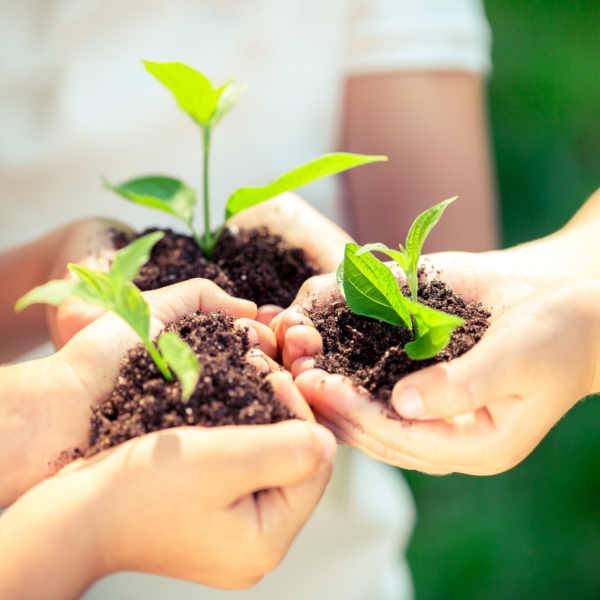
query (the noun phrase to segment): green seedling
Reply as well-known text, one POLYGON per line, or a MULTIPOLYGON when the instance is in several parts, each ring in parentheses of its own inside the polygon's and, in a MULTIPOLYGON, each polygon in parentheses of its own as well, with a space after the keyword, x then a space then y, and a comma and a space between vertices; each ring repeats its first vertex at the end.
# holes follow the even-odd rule
POLYGON ((398 263, 404 272, 411 292, 411 298, 413 302, 417 303, 418 281, 418 266, 423 245, 427 237, 442 215, 447 206, 458 198, 454 197, 430 208, 416 218, 409 231, 406 242, 406 247, 399 245, 400 252, 389 248, 383 243, 366 244, 356 254, 361 255, 367 252, 378 251, 387 255, 398 263))
MULTIPOLYGON (((171 91, 180 107, 200 127, 203 155, 203 184, 204 232, 201 236, 193 224, 193 216, 197 201, 197 191, 178 179, 158 175, 133 179, 117 186, 104 181, 106 187, 126 199, 170 214, 182 220, 191 231, 194 238, 206 257, 211 258, 214 247, 225 226, 220 226, 215 233, 210 230, 209 160, 212 134, 214 128, 233 107, 246 88, 230 82, 216 88, 203 74, 186 65, 179 63, 158 63, 143 61, 146 69, 171 91)), ((372 156, 344 153, 332 153, 320 157, 289 172, 265 186, 241 188, 231 195, 226 206, 225 220, 246 209, 280 194, 302 187, 319 179, 330 176, 363 164, 387 160, 386 156, 372 156)))
POLYGON ((417 303, 418 277, 417 268, 422 247, 426 237, 437 222, 446 206, 456 198, 453 198, 437 205, 419 216, 411 228, 405 249, 400 246, 400 252, 388 249, 384 244, 371 244, 361 247, 353 243, 346 244, 345 255, 337 270, 337 281, 340 292, 353 312, 412 330, 415 339, 404 347, 408 356, 416 361, 433 357, 447 345, 454 329, 464 324, 462 319, 417 303), (370 251, 381 251, 396 260, 406 274, 411 291, 411 299, 404 297, 391 270, 387 266, 372 255, 370 251))
POLYGON ((76 297, 91 305, 100 306, 120 317, 138 334, 163 376, 170 383, 173 379, 171 368, 179 378, 182 388, 182 399, 185 403, 194 391, 199 377, 200 367, 196 356, 189 346, 173 332, 163 334, 158 340, 159 352, 150 339, 150 309, 139 290, 132 282, 148 259, 153 246, 165 235, 161 232, 156 232, 139 238, 121 250, 117 252, 109 272, 96 271, 81 265, 69 264, 68 268, 74 278, 70 280, 56 280, 35 288, 19 299, 14 308, 18 313, 31 304, 44 303, 58 306, 71 297, 76 297))

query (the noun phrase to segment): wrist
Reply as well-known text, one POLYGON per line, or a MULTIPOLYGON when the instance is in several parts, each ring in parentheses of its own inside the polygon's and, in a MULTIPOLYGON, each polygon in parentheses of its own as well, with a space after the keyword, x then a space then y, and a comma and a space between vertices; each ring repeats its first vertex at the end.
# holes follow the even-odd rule
POLYGON ((98 511, 99 499, 93 485, 78 480, 78 473, 48 480, 31 490, 16 502, 0 519, 0 537, 3 542, 0 548, 0 562, 3 566, 0 577, 0 597, 24 600, 43 598, 47 600, 68 600, 77 598, 95 581, 106 574, 101 554, 102 544, 98 544, 98 511))

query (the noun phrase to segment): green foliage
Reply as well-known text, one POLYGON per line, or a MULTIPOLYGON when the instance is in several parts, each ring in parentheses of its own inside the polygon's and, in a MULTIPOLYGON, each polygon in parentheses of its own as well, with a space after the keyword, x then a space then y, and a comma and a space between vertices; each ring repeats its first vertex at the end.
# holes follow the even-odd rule
MULTIPOLYGON (((119 186, 113 186, 105 181, 105 186, 122 197, 139 204, 160 210, 179 218, 190 228, 195 239, 206 258, 210 259, 215 245, 225 226, 220 226, 213 235, 210 226, 209 158, 213 128, 229 113, 246 89, 246 85, 236 85, 230 82, 216 88, 202 73, 180 63, 159 63, 144 61, 145 68, 171 91, 179 105, 201 129, 203 156, 203 195, 204 233, 201 237, 193 227, 193 216, 197 201, 196 191, 177 179, 161 176, 153 176, 134 179, 119 186)), ((367 156, 344 153, 335 153, 320 157, 289 172, 266 186, 236 190, 228 200, 225 220, 243 210, 285 192, 304 186, 317 180, 363 164, 388 159, 382 156, 367 156)))
POLYGON ((392 324, 412 328, 412 319, 414 319, 414 330, 415 340, 407 344, 405 349, 409 357, 416 361, 433 357, 447 345, 453 330, 464 323, 462 319, 411 301, 404 297, 391 270, 367 251, 363 253, 358 245, 350 243, 346 245, 344 260, 340 264, 337 271, 337 281, 340 292, 353 312, 392 324))
POLYGON ((348 243, 345 248, 345 254, 344 259, 338 268, 338 286, 341 282, 340 290, 351 310, 358 314, 384 321, 393 325, 402 325, 407 328, 412 328, 411 318, 407 308, 405 299, 400 291, 394 275, 384 264, 368 253, 357 257, 358 244, 348 243))
POLYGON ((415 360, 421 360, 434 357, 440 351, 447 346, 454 329, 464 324, 464 322, 461 318, 439 311, 418 303, 410 302, 408 307, 414 318, 419 337, 405 346, 405 350, 409 357, 415 360))
POLYGON ((447 206, 458 197, 455 197, 435 205, 418 216, 412 225, 407 236, 406 248, 399 244, 400 251, 392 250, 382 243, 367 244, 358 251, 359 255, 372 251, 378 251, 387 255, 398 263, 405 273, 411 292, 412 301, 417 303, 418 281, 418 266, 423 245, 427 237, 442 215, 447 206))
POLYGON ((164 359, 178 377, 180 381, 182 389, 182 401, 187 402, 196 388, 200 374, 200 366, 196 355, 192 349, 174 332, 166 332, 158 339, 158 346, 164 359))
POLYGON ((214 87, 207 77, 196 70, 186 65, 179 63, 158 63, 147 61, 142 61, 148 71, 152 74, 172 92, 181 109, 185 112, 199 125, 203 128, 211 127, 213 118, 219 107, 219 99, 230 84, 227 83, 218 88, 214 87))
POLYGON ((69 264, 68 267, 75 279, 53 281, 35 288, 18 300, 15 306, 17 313, 33 303, 45 303, 58 306, 70 297, 78 297, 86 303, 102 307, 123 319, 139 336, 167 381, 172 381, 169 365, 180 379, 184 401, 188 399, 196 385, 199 371, 198 362, 192 350, 174 334, 165 334, 160 338, 159 343, 163 356, 157 351, 150 339, 150 309, 138 288, 132 283, 143 265, 148 261, 152 248, 165 235, 161 232, 155 232, 137 239, 115 254, 109 273, 93 270, 81 265, 69 264))
POLYGON ((226 208, 226 220, 245 209, 276 196, 284 192, 297 189, 322 178, 334 175, 354 167, 378 161, 388 161, 386 156, 371 156, 346 153, 331 153, 320 157, 285 174, 266 186, 242 188, 238 190, 229 198, 226 208))

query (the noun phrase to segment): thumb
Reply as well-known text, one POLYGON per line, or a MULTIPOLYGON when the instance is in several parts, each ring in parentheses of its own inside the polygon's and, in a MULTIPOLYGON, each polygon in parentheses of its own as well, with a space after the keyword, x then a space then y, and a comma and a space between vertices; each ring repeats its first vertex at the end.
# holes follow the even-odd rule
POLYGON ((222 494, 232 501, 251 493, 267 489, 291 486, 312 478, 330 464, 336 452, 336 442, 334 436, 325 428, 314 423, 308 423, 296 420, 290 420, 276 425, 256 426, 240 426, 212 431, 214 444, 212 455, 215 462, 214 466, 223 475, 218 479, 222 494))
POLYGON ((441 363, 408 376, 396 384, 392 396, 392 404, 398 414, 408 419, 447 418, 470 413, 500 398, 512 397, 526 399, 545 390, 554 395, 559 391, 574 402, 589 393, 594 386, 596 347, 598 324, 597 309, 600 299, 600 283, 594 280, 571 280, 553 284, 536 292, 507 312, 492 325, 481 341, 463 356, 448 363, 441 363))

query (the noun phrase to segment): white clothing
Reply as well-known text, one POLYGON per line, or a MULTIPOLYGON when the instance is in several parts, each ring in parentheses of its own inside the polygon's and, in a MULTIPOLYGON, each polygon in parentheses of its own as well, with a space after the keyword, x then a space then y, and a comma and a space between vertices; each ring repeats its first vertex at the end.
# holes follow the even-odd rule
MULTIPOLYGON (((295 166, 336 148, 343 84, 346 77, 385 71, 454 69, 482 73, 489 69, 489 32, 480 0, 120 0, 0 0, 0 249, 29 241, 66 222, 93 215, 115 216, 140 228, 150 225, 182 227, 164 214, 133 205, 101 189, 100 174, 115 182, 150 173, 170 174, 200 187, 200 138, 196 126, 178 109, 170 93, 143 69, 139 59, 184 62, 201 70, 218 84, 233 76, 251 88, 214 132, 211 172, 213 227, 221 223, 227 196, 240 186, 262 185, 295 166)), ((402 558, 412 527, 414 511, 410 494, 399 472, 342 447, 326 496, 279 568, 255 588, 244 592, 222 592, 191 584, 136 574, 120 574, 101 581, 86 594, 86 600, 219 598, 308 600, 396 600, 412 597, 410 577, 402 558)), ((301 194, 330 217, 338 218, 335 208, 336 182, 331 178, 304 189, 301 194)), ((196 220, 201 229, 200 206, 196 220)))

